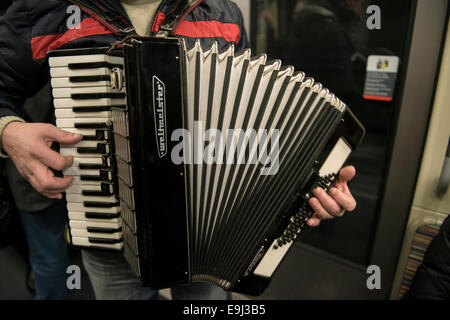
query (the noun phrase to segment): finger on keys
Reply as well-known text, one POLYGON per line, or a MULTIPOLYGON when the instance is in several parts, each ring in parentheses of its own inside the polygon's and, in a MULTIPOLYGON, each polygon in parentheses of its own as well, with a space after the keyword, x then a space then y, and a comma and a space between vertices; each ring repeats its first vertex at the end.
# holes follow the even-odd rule
POLYGON ((61 171, 68 168, 73 165, 74 157, 72 156, 63 157, 62 155, 46 146, 38 149, 37 151, 37 155, 39 159, 44 164, 50 168, 56 170, 61 171))
POLYGON ((73 177, 65 177, 61 178, 59 177, 55 177, 52 171, 47 167, 43 164, 37 161, 31 165, 29 170, 33 174, 29 177, 33 185, 37 191, 43 194, 59 194, 63 192, 70 186, 73 180, 73 177))
POLYGON ((83 138, 81 134, 77 134, 62 130, 52 125, 47 125, 44 129, 43 133, 45 137, 53 141, 55 141, 63 144, 70 145, 74 144, 82 140, 82 138, 83 138))
POLYGON ((324 208, 319 200, 315 198, 311 198, 308 203, 310 205, 314 212, 314 214, 313 216, 318 218, 321 220, 326 220, 331 219, 334 217, 328 212, 324 208))
POLYGON ((338 205, 342 207, 345 211, 349 211, 350 212, 356 209, 356 201, 352 195, 348 192, 343 192, 340 190, 336 188, 331 188, 330 190, 330 194, 332 198, 336 201, 338 205))
POLYGON ((318 187, 313 190, 314 195, 320 203, 320 204, 326 211, 328 213, 333 216, 341 216, 344 212, 343 208, 324 190, 323 189, 318 187))

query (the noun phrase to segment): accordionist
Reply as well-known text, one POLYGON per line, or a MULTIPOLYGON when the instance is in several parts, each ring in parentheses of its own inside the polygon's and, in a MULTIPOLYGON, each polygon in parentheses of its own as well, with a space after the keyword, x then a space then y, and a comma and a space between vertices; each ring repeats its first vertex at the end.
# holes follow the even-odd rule
MULTIPOLYGON (((0 132, 2 152, 11 158, 21 175, 40 193, 49 199, 60 199, 73 180, 69 177, 60 178, 55 172, 71 166, 74 158, 61 156, 50 148, 52 143, 74 144, 81 140, 81 136, 67 133, 49 124, 39 123, 26 123, 27 118, 20 106, 21 101, 39 90, 48 76, 46 55, 47 51, 62 48, 78 48, 108 46, 136 32, 145 35, 150 32, 153 36, 159 32, 185 38, 188 47, 193 45, 197 37, 201 38, 202 45, 207 46, 216 40, 222 49, 229 43, 234 43, 237 51, 249 46, 239 10, 231 1, 220 0, 190 1, 121 1, 96 1, 101 7, 90 1, 68 1, 64 5, 59 1, 34 2, 28 9, 27 1, 18 0, 0 23, 0 106, 0 132), (74 19, 79 11, 80 23, 69 29, 67 16, 71 12, 76 15, 68 17, 74 19), (155 13, 152 25, 147 23, 152 20, 149 8, 155 13), (32 37, 31 44, 26 42, 30 33, 32 37), (81 11, 71 5, 78 4, 81 11), (174 9, 178 16, 171 15, 174 9)), ((127 271, 121 255, 92 252, 88 254, 83 253, 84 262, 98 298, 134 298, 121 296, 119 292, 137 292, 137 297, 151 298, 151 291, 143 288, 134 276, 127 271), (106 282, 121 277, 131 289, 118 288, 112 292, 107 292, 106 282), (108 264, 113 264, 117 268, 111 268, 111 274, 102 274, 99 270, 108 264)), ((328 193, 318 188, 309 202, 316 214, 307 222, 311 226, 317 226, 320 220, 342 215, 345 210, 354 210, 355 202, 346 184, 354 175, 354 168, 347 167, 342 170, 334 186, 328 193)), ((42 230, 41 239, 28 237, 31 254, 36 249, 36 242, 52 238, 52 230, 42 230)), ((45 204, 41 216, 37 215, 34 221, 45 220, 57 206, 45 204)), ((56 248, 48 248, 43 256, 53 256, 64 261, 64 255, 56 248)), ((20 209, 26 194, 15 197, 20 209)), ((41 290, 43 298, 49 293, 38 285, 36 290, 41 290)), ((66 272, 60 270, 51 271, 60 276, 66 272)), ((33 267, 38 268, 38 262, 31 260, 33 267)), ((57 234, 61 234, 63 226, 59 225, 57 234)), ((45 117, 38 116, 34 120, 39 119, 41 123, 45 117)), ((65 280, 56 285, 65 287, 65 280)))

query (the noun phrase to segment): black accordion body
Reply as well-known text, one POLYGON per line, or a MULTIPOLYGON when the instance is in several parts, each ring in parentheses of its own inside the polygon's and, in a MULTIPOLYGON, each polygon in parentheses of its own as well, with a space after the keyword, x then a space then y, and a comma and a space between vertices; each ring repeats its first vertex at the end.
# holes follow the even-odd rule
POLYGON ((280 263, 312 214, 307 202, 314 187, 329 188, 338 172, 364 135, 364 129, 346 105, 320 84, 276 60, 267 62, 265 55, 252 57, 250 50, 235 54, 233 45, 221 51, 215 45, 204 51, 198 43, 187 51, 183 40, 171 38, 136 38, 125 42, 121 47, 53 51, 49 55, 57 126, 67 131, 83 133, 84 139, 75 146, 61 146, 61 154, 75 156, 74 165, 63 173, 75 177, 74 183, 66 192, 70 225, 70 239, 75 246, 122 251, 131 267, 145 284, 157 289, 190 282, 207 281, 228 290, 254 295, 262 293, 280 263))

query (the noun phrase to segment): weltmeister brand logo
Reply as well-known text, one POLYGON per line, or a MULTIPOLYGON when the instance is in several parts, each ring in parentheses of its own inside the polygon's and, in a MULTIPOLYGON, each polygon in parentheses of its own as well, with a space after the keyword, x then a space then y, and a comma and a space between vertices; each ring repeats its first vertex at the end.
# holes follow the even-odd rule
POLYGON ((157 77, 153 75, 153 104, 155 124, 155 132, 157 143, 158 153, 160 158, 164 157, 167 153, 167 147, 168 149, 167 140, 167 132, 166 109, 166 101, 165 84, 157 77))

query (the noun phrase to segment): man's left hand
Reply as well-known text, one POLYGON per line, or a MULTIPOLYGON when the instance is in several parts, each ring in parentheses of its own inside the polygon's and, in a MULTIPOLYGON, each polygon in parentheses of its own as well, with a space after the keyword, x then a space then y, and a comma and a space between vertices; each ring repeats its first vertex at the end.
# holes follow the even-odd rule
POLYGON ((340 170, 339 175, 335 182, 328 192, 320 188, 313 189, 314 198, 313 196, 309 201, 309 203, 314 212, 312 216, 307 222, 308 226, 315 227, 319 225, 320 221, 342 216, 347 211, 353 211, 356 207, 356 201, 352 195, 348 187, 347 182, 351 180, 355 175, 356 169, 352 166, 346 166, 340 170))

